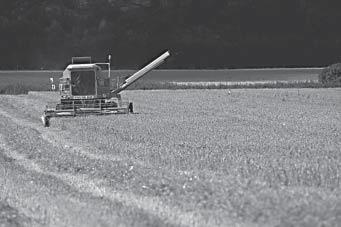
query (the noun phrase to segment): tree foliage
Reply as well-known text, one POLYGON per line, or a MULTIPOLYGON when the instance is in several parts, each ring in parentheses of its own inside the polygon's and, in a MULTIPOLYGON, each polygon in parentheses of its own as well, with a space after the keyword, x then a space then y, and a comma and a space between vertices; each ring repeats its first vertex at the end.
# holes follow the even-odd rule
POLYGON ((340 86, 341 84, 341 63, 337 63, 327 67, 323 70, 319 76, 319 82, 323 84, 337 85, 340 86))
POLYGON ((232 0, 93 0, 1 0, 0 5, 0 55, 0 69, 33 69, 42 68, 61 69, 72 55, 90 55, 99 60, 104 60, 107 54, 112 53, 113 63, 117 68, 135 68, 166 49, 172 49, 173 57, 162 67, 173 68, 215 68, 238 67, 293 66, 325 65, 339 60, 341 45, 341 31, 338 24, 341 19, 340 4, 337 0, 232 0))

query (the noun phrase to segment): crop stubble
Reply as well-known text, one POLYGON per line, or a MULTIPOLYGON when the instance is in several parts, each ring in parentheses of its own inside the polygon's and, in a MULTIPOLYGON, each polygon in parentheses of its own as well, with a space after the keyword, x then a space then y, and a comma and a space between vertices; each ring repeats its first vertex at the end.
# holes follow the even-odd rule
MULTIPOLYGON (((132 99, 138 114, 113 116, 53 119, 51 129, 42 129, 38 118, 46 101, 57 100, 57 95, 50 93, 31 93, 27 96, 1 96, 1 109, 6 112, 9 127, 12 131, 3 132, 7 145, 40 166, 53 177, 65 176, 59 180, 82 179, 81 183, 96 186, 83 189, 73 185, 80 193, 102 191, 102 194, 92 193, 94 197, 102 197, 123 202, 127 207, 138 206, 146 215, 134 215, 136 220, 145 218, 149 214, 160 218, 160 224, 191 225, 262 224, 279 225, 316 225, 320 224, 335 225, 341 222, 341 195, 340 190, 341 168, 340 140, 341 124, 340 89, 280 89, 278 90, 233 90, 231 95, 223 90, 157 91, 128 91, 123 94, 132 99), (114 192, 123 193, 123 197, 109 197, 114 192), (133 202, 129 203, 126 198, 130 195, 133 202), (25 113, 20 117, 17 110, 21 110, 25 113)), ((144 223, 148 225, 157 219, 152 219, 144 223)))

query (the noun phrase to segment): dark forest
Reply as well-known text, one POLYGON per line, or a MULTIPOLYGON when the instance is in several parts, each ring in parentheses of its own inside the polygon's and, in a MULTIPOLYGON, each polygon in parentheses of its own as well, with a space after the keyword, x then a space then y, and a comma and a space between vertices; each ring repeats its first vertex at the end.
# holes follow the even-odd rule
POLYGON ((72 56, 91 56, 98 61, 105 61, 108 54, 112 55, 113 68, 137 68, 167 49, 171 50, 173 56, 162 68, 179 68, 177 69, 272 67, 295 67, 322 66, 341 61, 341 31, 340 27, 341 17, 341 2, 336 0, 143 0, 13 0, 0 0, 0 69, 62 69, 72 56))

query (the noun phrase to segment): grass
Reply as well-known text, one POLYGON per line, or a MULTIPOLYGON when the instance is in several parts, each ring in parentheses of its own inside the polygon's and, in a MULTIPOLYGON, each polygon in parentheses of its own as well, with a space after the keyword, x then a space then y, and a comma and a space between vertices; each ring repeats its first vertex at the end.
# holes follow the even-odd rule
POLYGON ((336 93, 324 91, 317 92, 313 90, 245 91, 233 91, 230 96, 224 91, 211 91, 137 92, 128 94, 137 104, 136 108, 141 114, 113 118, 109 117, 101 118, 89 117, 66 123, 58 120, 57 125, 61 123, 77 137, 106 152, 112 151, 131 160, 137 159, 151 166, 151 170, 144 169, 146 176, 136 182, 127 180, 127 188, 139 194, 147 193, 141 188, 141 184, 148 188, 149 194, 162 197, 168 202, 175 203, 186 209, 197 209, 205 213, 211 211, 213 215, 221 212, 229 216, 234 215, 245 222, 252 222, 260 224, 276 222, 289 223, 294 225, 319 223, 336 215, 340 210, 336 208, 341 202, 339 193, 341 178, 341 157, 338 152, 341 144, 336 140, 340 132, 339 114, 340 106, 335 106, 339 89, 336 93), (300 216, 289 211, 295 207, 301 211, 300 216), (316 204, 324 209, 316 208, 316 204))
MULTIPOLYGON (((92 179, 100 179, 99 185, 117 191, 128 192, 140 197, 157 198, 165 204, 177 207, 182 211, 193 212, 212 225, 225 225, 230 219, 235 223, 276 226, 336 226, 340 223, 341 201, 341 172, 340 137, 341 131, 340 118, 341 107, 339 100, 341 89, 322 89, 232 90, 231 94, 224 90, 126 91, 122 95, 131 99, 138 114, 97 117, 93 116, 52 120, 51 131, 57 130, 59 135, 63 134, 76 144, 83 146, 89 146, 94 154, 109 159, 99 161, 87 160, 70 153, 45 151, 37 154, 33 135, 37 133, 18 128, 18 132, 10 132, 12 136, 19 139, 12 144, 49 170, 75 174, 79 172, 88 176, 92 179), (112 162, 110 158, 117 158, 112 162)), ((20 114, 33 122, 39 122, 38 117, 46 102, 59 99, 56 94, 35 92, 23 97, 7 96, 2 98, 2 105, 9 107, 14 102, 13 114, 17 108, 24 111, 20 114)))
MULTIPOLYGON (((262 82, 261 83, 257 82, 217 82, 212 83, 210 82, 162 82, 150 81, 139 81, 132 85, 128 90, 171 90, 194 89, 240 89, 244 88, 253 89, 276 88, 325 88, 340 87, 340 85, 334 84, 325 84, 319 83, 315 81, 300 81, 286 82, 282 81, 262 82)), ((0 94, 28 94, 29 91, 49 91, 50 89, 45 85, 41 87, 37 86, 28 86, 19 82, 18 84, 12 84, 0 87, 0 94)))
POLYGON ((4 87, 0 87, 0 94, 28 94, 29 91, 33 90, 37 90, 30 86, 25 85, 21 83, 17 83, 17 84, 2 86, 4 87))
POLYGON ((30 220, 22 214, 19 213, 18 210, 15 209, 8 205, 9 204, 5 201, 1 201, 0 199, 0 226, 5 226, 12 227, 21 226, 24 224, 28 225, 29 222, 30 224, 30 220))
MULTIPOLYGON (((331 87, 328 85, 323 85, 316 83, 317 75, 321 69, 241 69, 235 69, 233 70, 157 70, 152 72, 143 79, 132 85, 129 89, 137 90, 140 89, 144 90, 165 89, 222 89, 245 88, 286 88, 299 87, 303 88, 326 87, 331 87), (230 80, 231 84, 225 83, 230 80), (263 81, 264 83, 259 83, 263 81)), ((0 74, 0 94, 27 94, 28 90, 43 91, 49 91, 51 86, 49 80, 52 77, 57 84, 59 76, 61 78, 62 71, 2 71, 0 74)), ((135 71, 131 70, 114 70, 111 75, 114 77, 126 75, 130 75, 135 71)))
POLYGON ((134 84, 128 89, 133 90, 157 90, 164 89, 169 90, 192 89, 253 89, 276 88, 321 88, 336 87, 340 87, 340 85, 328 84, 323 84, 318 82, 314 80, 308 80, 306 81, 251 81, 229 82, 163 82, 143 81, 139 81, 134 84))

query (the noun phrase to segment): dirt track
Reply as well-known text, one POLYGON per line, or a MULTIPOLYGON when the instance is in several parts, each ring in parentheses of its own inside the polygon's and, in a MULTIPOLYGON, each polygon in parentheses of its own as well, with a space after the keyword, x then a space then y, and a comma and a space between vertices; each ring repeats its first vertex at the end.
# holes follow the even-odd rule
POLYGON ((0 179, 1 191, 0 198, 7 198, 9 205, 18 209, 21 216, 29 220, 18 224, 29 225, 88 226, 127 225, 148 226, 171 225, 192 225, 197 218, 190 214, 165 205, 157 199, 143 198, 128 192, 119 192, 106 187, 97 186, 103 179, 90 177, 87 173, 96 169, 87 169, 87 163, 95 161, 101 166, 105 161, 109 166, 111 162, 127 162, 119 157, 107 157, 93 154, 89 145, 69 143, 67 137, 59 130, 42 128, 41 123, 26 116, 20 117, 15 114, 16 109, 10 109, 7 113, 8 105, 0 109, 1 120, 0 125, 1 130, 0 141, 0 161, 4 178, 0 179), (63 166, 66 160, 76 161, 77 166, 63 166), (37 146, 30 147, 28 152, 25 142, 32 140, 37 146), (18 151, 15 147, 21 147, 18 151))
MULTIPOLYGON (((223 226, 283 225, 294 223, 315 225, 324 221, 330 226, 341 220, 341 210, 340 175, 331 176, 318 183, 313 179, 307 178, 306 182, 295 182, 296 178, 305 180, 303 176, 290 179, 293 183, 284 185, 280 175, 273 179, 267 176, 255 178, 249 169, 229 170, 230 175, 226 176, 211 166, 206 167, 195 174, 190 172, 194 167, 189 166, 187 171, 167 169, 160 163, 154 164, 139 157, 141 149, 150 149, 148 140, 137 137, 137 141, 115 131, 112 138, 125 144, 126 152, 132 152, 133 156, 123 155, 122 151, 114 150, 107 151, 100 142, 96 145, 79 140, 70 121, 70 127, 59 123, 58 127, 44 128, 38 117, 47 101, 55 100, 54 96, 47 96, 43 93, 32 93, 27 96, 0 96, 0 225, 25 226, 210 226, 214 225, 223 226), (298 215, 290 213, 294 209, 301 209, 298 215), (235 175, 241 170, 244 176, 235 175), (156 183, 148 184, 149 179, 156 183)), ((285 92, 281 91, 275 96, 258 92, 256 100, 288 99, 286 105, 298 104, 305 105, 306 112, 318 110, 322 104, 328 107, 321 112, 332 114, 324 117, 332 122, 312 116, 302 116, 299 122, 310 122, 307 130, 298 131, 306 134, 311 131, 312 135, 301 135, 308 140, 314 139, 313 133, 320 133, 331 137, 309 145, 297 143, 300 149, 306 149, 313 153, 324 147, 323 141, 328 141, 327 154, 333 155, 334 160, 328 164, 330 168, 337 167, 340 154, 333 152, 339 148, 340 124, 332 125, 339 119, 337 97, 327 92, 315 97, 317 101, 309 97, 313 94, 310 90, 298 97, 289 95, 285 92), (322 131, 318 131, 320 126, 324 127, 322 131)), ((255 127, 263 127, 264 122, 273 121, 269 118, 260 123, 254 116, 255 105, 251 100, 249 106, 242 114, 233 112, 229 113, 230 118, 225 119, 234 131, 230 134, 239 138, 239 127, 247 127, 251 130, 255 127)), ((256 145, 251 140, 249 144, 239 143, 239 152, 253 158, 260 155, 249 151, 245 153, 243 149, 269 148, 270 155, 272 146, 266 144, 256 145)), ((283 134, 289 138, 295 138, 291 134, 293 130, 297 130, 295 123, 284 127, 275 125, 273 129, 266 129, 278 134, 279 141, 283 134)), ((239 105, 238 101, 256 96, 243 93, 226 101, 228 105, 239 105)), ((214 141, 206 147, 197 147, 194 151, 202 149, 206 152, 220 149, 214 141)), ((168 139, 155 145, 152 149, 167 149, 168 139)), ((211 119, 218 118, 222 113, 219 106, 208 110, 218 114, 211 119)), ((193 149, 185 144, 176 144, 179 150, 193 149)), ((242 159, 233 159, 229 164, 241 165, 242 159)), ((79 130, 82 130, 81 123, 92 119, 77 119, 79 130)), ((130 125, 126 120, 125 127, 139 128, 139 125, 130 125)), ((193 133, 201 132, 197 125, 191 129, 193 133)), ((178 128, 168 129, 176 134, 180 133, 178 128)), ((318 156, 323 171, 325 161, 318 156)), ((197 113, 188 113, 190 119, 195 118, 197 113)), ((329 169, 330 173, 339 173, 339 169, 334 169, 329 169)), ((169 108, 158 101, 152 99, 163 108, 169 108)), ((142 100, 137 92, 135 97, 141 104, 142 100)), ((228 151, 234 157, 232 144, 228 151)), ((317 176, 330 176, 321 171, 317 176)), ((255 165, 249 161, 244 168, 255 165)), ((205 161, 209 156, 203 158, 198 155, 198 159, 205 161)), ((196 134, 188 139, 196 141, 196 134)), ((147 112, 155 112, 155 109, 147 109, 147 112)), ((289 149, 285 143, 281 149, 289 149)), ((161 118, 160 125, 167 120, 161 118)), ((277 115, 274 123, 282 116, 277 115)), ((189 97, 197 97, 195 92, 189 97)), ((232 106, 230 111, 237 111, 232 106)), ((141 117, 132 115, 133 119, 141 117)), ((205 116, 206 111, 199 114, 205 116)), ((263 164, 264 157, 259 162, 263 164)), ((309 172, 304 177, 310 177, 309 172)), ((337 95, 341 90, 336 90, 337 95)), ((270 156, 265 152, 265 157, 270 156)), ((275 169, 271 171, 283 171, 275 169)))

